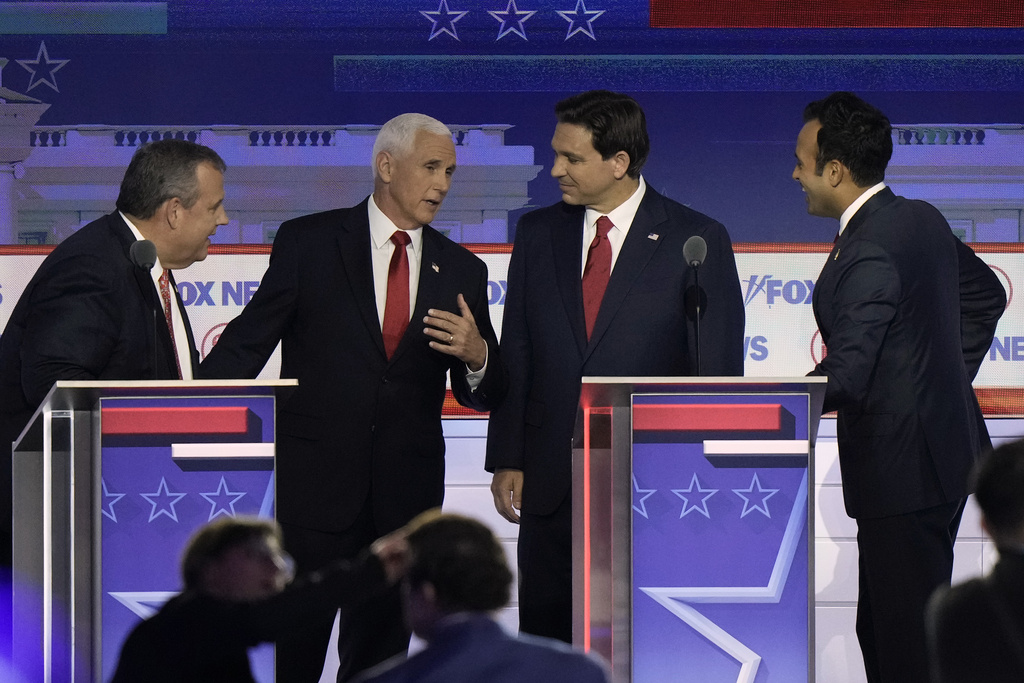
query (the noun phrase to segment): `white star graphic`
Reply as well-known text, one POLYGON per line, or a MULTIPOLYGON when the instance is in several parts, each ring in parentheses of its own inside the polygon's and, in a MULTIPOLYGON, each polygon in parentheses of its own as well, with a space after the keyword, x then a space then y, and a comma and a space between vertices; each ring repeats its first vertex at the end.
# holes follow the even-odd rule
POLYGON ((751 486, 747 489, 733 489, 733 492, 744 499, 744 507, 740 517, 742 518, 755 510, 762 512, 766 517, 771 518, 767 505, 767 501, 780 489, 766 489, 761 486, 756 471, 752 479, 751 486), (757 497, 759 501, 751 505, 751 499, 757 497), (754 493, 755 486, 757 495, 749 497, 746 494, 754 493))
POLYGON ((645 518, 649 518, 646 510, 645 501, 654 494, 657 490, 640 489, 634 473, 632 480, 634 494, 643 494, 637 502, 632 505, 632 509, 639 513, 645 518))
POLYGON ((247 494, 244 492, 231 492, 228 488, 224 477, 222 475, 217 491, 208 493, 199 493, 202 497, 211 503, 211 509, 208 521, 212 521, 216 517, 221 514, 231 517, 235 516, 234 504, 247 494))
POLYGON ((178 522, 175 506, 179 501, 187 495, 186 493, 170 493, 165 480, 162 476, 157 492, 147 494, 139 494, 144 498, 153 506, 148 521, 151 522, 157 517, 161 515, 166 515, 174 521, 178 522))
POLYGON ((680 519, 687 515, 691 512, 696 511, 710 519, 710 515, 707 506, 708 499, 718 492, 718 489, 703 489, 700 485, 696 473, 694 473, 688 489, 673 489, 672 492, 678 497, 683 500, 684 504, 680 515, 680 519), (691 504, 689 495, 682 495, 694 493, 694 488, 698 494, 707 494, 702 496, 699 504, 695 503, 691 504))
POLYGON ((15 60, 31 74, 29 83, 26 92, 43 83, 52 88, 55 92, 59 92, 56 82, 55 73, 71 60, 50 60, 45 44, 41 42, 35 60, 15 60))
POLYGON ((104 501, 103 506, 101 509, 102 514, 106 516, 116 523, 117 521, 116 514, 113 508, 114 504, 127 494, 113 494, 109 492, 105 480, 102 480, 102 493, 104 501))
POLYGON ((493 18, 501 22, 501 26, 496 41, 511 33, 520 36, 523 40, 528 40, 525 31, 524 22, 534 15, 537 11, 522 11, 518 10, 515 0, 509 0, 507 7, 505 11, 487 11, 493 18))
POLYGON ((585 4, 584 0, 577 0, 575 9, 570 11, 555 11, 570 24, 565 40, 568 40, 577 33, 582 33, 594 40, 596 40, 592 24, 592 22, 601 16, 606 10, 600 10, 588 11, 585 4))
POLYGON ((459 40, 456 28, 455 23, 464 17, 469 11, 454 12, 449 10, 447 0, 441 0, 437 11, 420 11, 420 14, 432 22, 431 32, 428 40, 432 40, 439 35, 446 33, 459 40))

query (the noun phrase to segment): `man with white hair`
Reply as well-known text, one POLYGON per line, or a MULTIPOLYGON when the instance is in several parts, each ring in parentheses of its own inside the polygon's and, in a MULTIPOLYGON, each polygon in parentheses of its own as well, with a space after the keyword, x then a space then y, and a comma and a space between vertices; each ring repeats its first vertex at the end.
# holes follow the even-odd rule
MULTIPOLYGON (((256 294, 236 320, 230 322, 200 369, 204 378, 255 378, 278 343, 282 342, 281 377, 299 379, 299 387, 279 409, 277 425, 277 517, 283 527, 285 547, 302 571, 312 571, 340 558, 353 558, 376 538, 402 526, 420 512, 441 505, 444 491, 444 441, 440 419, 448 375, 455 398, 464 406, 488 411, 504 396, 506 376, 488 314, 487 271, 482 261, 429 226, 449 190, 457 159, 450 131, 441 122, 420 114, 403 114, 384 124, 373 148, 374 192, 358 206, 310 215, 284 222, 277 233, 269 267, 256 294)), ((402 621, 398 591, 341 616, 339 681, 406 649, 409 635, 402 621)), ((277 658, 278 681, 318 681, 332 624, 324 619, 319 637, 279 643, 277 658)))

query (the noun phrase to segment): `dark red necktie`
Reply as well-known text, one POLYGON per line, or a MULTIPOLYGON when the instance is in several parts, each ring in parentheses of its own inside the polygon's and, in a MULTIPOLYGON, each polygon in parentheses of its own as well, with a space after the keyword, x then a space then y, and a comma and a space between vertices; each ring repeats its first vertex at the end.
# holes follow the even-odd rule
POLYGON ((180 363, 176 348, 174 329, 171 310, 171 302, 169 276, 169 271, 165 268, 159 278, 159 288, 164 310, 167 327, 170 336, 172 352, 174 356, 178 374, 178 379, 182 378, 180 363))
POLYGON ((397 230, 391 237, 391 241, 396 245, 389 265, 386 303, 382 330, 385 350, 389 360, 397 348, 409 322, 410 312, 409 285, 409 265, 406 247, 412 240, 403 230, 397 230))
POLYGON ((583 299, 587 334, 587 339, 591 336, 596 318, 610 277, 612 251, 607 235, 613 225, 608 216, 600 216, 596 222, 597 233, 590 246, 582 280, 583 299))

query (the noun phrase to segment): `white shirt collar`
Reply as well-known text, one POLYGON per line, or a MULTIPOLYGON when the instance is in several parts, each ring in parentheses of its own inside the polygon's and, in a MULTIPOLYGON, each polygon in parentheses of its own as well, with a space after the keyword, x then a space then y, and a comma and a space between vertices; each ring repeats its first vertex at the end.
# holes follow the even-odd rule
POLYGON ((844 232, 849 222, 859 209, 873 196, 885 188, 884 182, 880 182, 864 191, 858 198, 854 200, 841 215, 840 220, 839 235, 844 232))
MULTIPOLYGON (((371 239, 375 248, 383 249, 390 240, 393 233, 399 229, 377 206, 371 194, 368 200, 368 215, 371 239)), ((404 231, 411 239, 411 244, 414 252, 418 254, 421 250, 422 238, 422 227, 404 231)))
MULTIPOLYGON (((129 219, 124 213, 119 211, 118 213, 132 232, 137 240, 144 240, 146 239, 134 224, 129 219)), ((151 272, 153 274, 154 282, 156 282, 161 275, 164 269, 160 262, 158 254, 151 272)))
POLYGON ((586 210, 586 225, 587 229, 593 230, 599 217, 603 215, 607 215, 615 227, 625 234, 630 228, 646 190, 646 183, 641 175, 637 188, 628 199, 607 214, 601 213, 589 206, 586 210))

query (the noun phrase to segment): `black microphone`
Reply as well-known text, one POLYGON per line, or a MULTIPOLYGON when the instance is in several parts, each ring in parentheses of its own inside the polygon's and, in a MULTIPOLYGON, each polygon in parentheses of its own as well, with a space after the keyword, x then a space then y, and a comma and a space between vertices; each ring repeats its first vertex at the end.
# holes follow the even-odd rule
POLYGON ((148 271, 152 269, 155 264, 157 257, 157 253, 155 245, 150 240, 138 240, 131 245, 129 251, 129 256, 132 262, 137 266, 148 271))
MULTIPOLYGON (((129 248, 129 257, 136 266, 148 272, 152 270, 157 258, 157 251, 153 242, 144 239, 135 241, 129 248)), ((155 300, 152 309, 153 324, 152 329, 153 334, 152 353, 152 359, 153 379, 159 379, 157 350, 158 326, 157 308, 155 300)))
POLYGON ((701 291, 699 285, 699 269, 707 255, 707 243, 700 235, 694 235, 687 239, 683 247, 683 255, 688 265, 694 269, 695 280, 693 301, 695 313, 694 319, 695 323, 696 353, 696 376, 701 376, 700 346, 701 291))

